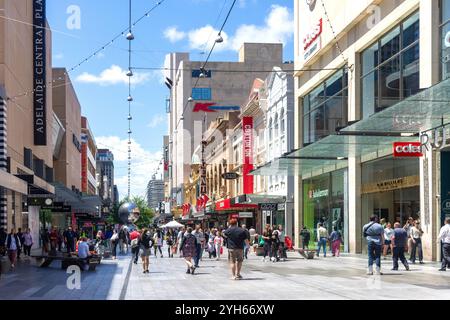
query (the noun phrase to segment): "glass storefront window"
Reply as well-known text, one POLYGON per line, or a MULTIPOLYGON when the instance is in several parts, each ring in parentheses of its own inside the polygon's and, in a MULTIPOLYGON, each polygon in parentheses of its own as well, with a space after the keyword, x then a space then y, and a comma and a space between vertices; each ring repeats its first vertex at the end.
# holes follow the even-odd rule
MULTIPOLYGON (((370 216, 377 215, 386 222, 394 223, 399 222, 403 226, 409 216, 415 219, 420 218, 420 185, 419 158, 397 158, 389 157, 367 162, 362 164, 362 176, 361 183, 362 200, 361 229, 369 220, 370 216)), ((366 245, 362 245, 363 252, 367 251, 366 245)), ((361 241, 365 241, 361 236, 361 241)))
POLYGON ((303 181, 303 193, 304 197, 303 214, 303 224, 308 228, 311 233, 310 248, 314 248, 317 240, 317 232, 318 224, 322 223, 327 229, 330 235, 335 227, 341 234, 345 244, 347 241, 347 234, 346 230, 347 226, 346 204, 346 190, 345 185, 346 170, 340 170, 308 179, 303 181))
POLYGON ((417 11, 385 35, 378 41, 370 47, 361 53, 361 62, 362 66, 361 81, 362 90, 361 101, 363 118, 366 118, 373 114, 393 105, 403 99, 418 92, 419 88, 419 14, 417 11))
POLYGON ((347 92, 348 80, 348 75, 345 68, 338 71, 332 75, 316 88, 303 98, 303 118, 304 136, 303 143, 307 144, 315 142, 334 132, 337 127, 343 127, 347 125, 347 116, 348 96, 347 92))

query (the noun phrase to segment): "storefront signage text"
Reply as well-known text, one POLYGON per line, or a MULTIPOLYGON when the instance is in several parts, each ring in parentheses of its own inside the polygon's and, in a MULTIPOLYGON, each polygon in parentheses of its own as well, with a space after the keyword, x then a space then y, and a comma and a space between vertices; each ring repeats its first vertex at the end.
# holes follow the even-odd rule
POLYGON ((263 203, 259 204, 259 209, 262 211, 277 211, 278 207, 278 204, 276 203, 263 203))
POLYGON ((389 191, 406 188, 414 187, 420 185, 420 176, 410 176, 394 179, 382 181, 379 182, 366 184, 362 186, 362 194, 366 194, 373 193, 389 191))
POLYGON ((251 212, 239 212, 239 218, 253 218, 253 213, 251 212))
POLYGON ((79 152, 81 153, 81 144, 79 140, 78 139, 74 133, 72 136, 72 140, 74 145, 79 152))
POLYGON ((393 153, 394 157, 419 157, 423 156, 421 143, 419 142, 395 142, 393 146, 393 153))
POLYGON ((450 138, 450 124, 445 124, 434 129, 420 133, 420 143, 422 148, 422 152, 434 149, 441 149, 447 146, 447 139, 450 138))
POLYGON ((309 193, 309 197, 310 199, 314 199, 323 197, 327 197, 329 194, 329 190, 327 189, 323 190, 310 190, 309 193))
POLYGON ((253 169, 253 117, 243 117, 242 121, 243 139, 243 190, 244 194, 252 194, 254 185, 254 177, 250 173, 253 169))
POLYGON ((33 82, 34 95, 33 99, 34 123, 34 144, 40 146, 47 146, 47 140, 46 109, 46 0, 33 0, 33 65, 34 75, 33 82))
POLYGON ((323 29, 323 21, 322 17, 319 21, 308 34, 304 37, 303 41, 304 57, 303 57, 305 61, 309 59, 315 53, 321 48, 321 41, 320 37, 322 33, 323 29))
POLYGON ((240 110, 240 106, 217 106, 216 103, 196 103, 194 107, 193 112, 209 112, 228 111, 238 111, 240 110))
POLYGON ((234 180, 239 178, 239 174, 232 172, 227 172, 223 174, 222 173, 222 178, 226 180, 234 180))

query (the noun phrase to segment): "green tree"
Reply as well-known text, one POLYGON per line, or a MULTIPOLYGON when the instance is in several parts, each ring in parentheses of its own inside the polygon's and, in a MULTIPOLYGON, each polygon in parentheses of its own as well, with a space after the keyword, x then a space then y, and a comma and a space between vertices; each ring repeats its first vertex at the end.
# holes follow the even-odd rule
POLYGON ((126 200, 124 199, 117 204, 114 204, 111 211, 110 215, 106 218, 106 222, 111 225, 117 224, 121 224, 122 223, 120 220, 119 213, 119 209, 122 204, 126 203, 126 200))
POLYGON ((132 203, 136 204, 140 211, 140 217, 138 221, 137 220, 136 225, 139 229, 148 227, 152 224, 153 218, 155 214, 154 211, 147 206, 147 203, 144 197, 134 196, 131 200, 132 203))

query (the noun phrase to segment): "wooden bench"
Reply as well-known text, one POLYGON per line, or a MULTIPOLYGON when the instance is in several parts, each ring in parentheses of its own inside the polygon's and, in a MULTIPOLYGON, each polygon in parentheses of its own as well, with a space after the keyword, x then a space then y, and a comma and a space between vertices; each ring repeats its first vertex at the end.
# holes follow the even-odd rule
POLYGON ((45 268, 50 266, 53 261, 61 261, 61 268, 66 269, 72 265, 78 265, 82 270, 86 262, 89 266, 89 271, 95 271, 97 265, 99 265, 101 261, 101 256, 91 256, 85 259, 74 256, 54 256, 48 255, 50 256, 31 256, 38 261, 40 268, 45 268))

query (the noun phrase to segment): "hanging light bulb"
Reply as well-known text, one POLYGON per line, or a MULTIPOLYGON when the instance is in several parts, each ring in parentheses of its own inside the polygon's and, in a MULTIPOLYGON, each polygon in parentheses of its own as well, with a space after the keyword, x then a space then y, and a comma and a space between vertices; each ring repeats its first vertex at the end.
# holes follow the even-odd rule
POLYGON ((218 36, 215 41, 217 43, 223 43, 224 40, 220 33, 219 32, 218 36))
POLYGON ((128 134, 131 134, 133 132, 130 130, 128 130, 128 134))
POLYGON ((183 115, 180 117, 180 121, 184 121, 184 116, 183 115))
POLYGON ((129 77, 132 77, 133 75, 133 73, 131 69, 125 74, 129 77))
POLYGON ((127 118, 127 120, 131 121, 132 120, 132 116, 130 114, 127 118))
POLYGON ((126 39, 130 41, 135 39, 135 38, 132 32, 131 33, 131 29, 130 32, 127 34, 126 39))
POLYGON ((128 102, 132 102, 133 100, 133 98, 130 94, 127 99, 128 102))
POLYGON ((193 102, 194 99, 191 97, 189 97, 188 100, 188 102, 193 102))

